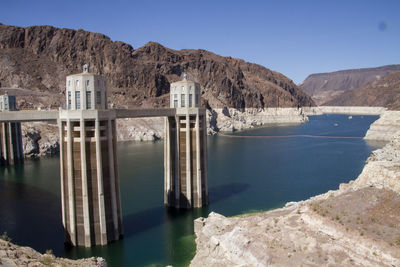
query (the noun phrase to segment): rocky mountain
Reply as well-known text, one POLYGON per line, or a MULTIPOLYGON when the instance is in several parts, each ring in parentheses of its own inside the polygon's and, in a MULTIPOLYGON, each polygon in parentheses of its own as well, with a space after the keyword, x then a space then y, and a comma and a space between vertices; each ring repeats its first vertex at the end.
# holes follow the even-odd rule
POLYGON ((191 79, 201 83, 204 105, 212 107, 250 108, 314 106, 313 100, 288 78, 281 74, 261 66, 230 57, 223 57, 204 50, 172 50, 157 43, 151 42, 135 50, 131 45, 117 41, 113 41, 105 35, 81 30, 62 29, 49 26, 20 27, 0 25, 0 87, 5 88, 19 88, 20 97, 19 104, 21 108, 36 108, 39 102, 43 107, 56 107, 64 103, 65 77, 70 74, 82 72, 82 64, 89 63, 92 72, 105 75, 108 81, 110 104, 115 107, 159 107, 169 105, 169 84, 180 79, 185 71, 191 79))
POLYGON ((400 71, 394 71, 396 72, 391 72, 382 78, 371 82, 360 88, 353 89, 346 92, 327 102, 326 101, 326 105, 339 106, 379 106, 386 107, 390 109, 400 109, 400 71))
POLYGON ((400 65, 389 65, 381 67, 371 68, 355 69, 345 70, 327 73, 311 74, 300 85, 301 88, 313 98, 316 103, 320 105, 331 100, 344 92, 352 89, 359 88, 370 82, 381 78, 391 71, 400 71, 400 65))

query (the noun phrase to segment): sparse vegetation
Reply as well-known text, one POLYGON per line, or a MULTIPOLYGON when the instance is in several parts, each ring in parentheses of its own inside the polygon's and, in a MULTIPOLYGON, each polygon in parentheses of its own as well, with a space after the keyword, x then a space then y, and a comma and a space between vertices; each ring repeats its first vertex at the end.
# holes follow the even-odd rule
POLYGON ((3 232, 3 233, 4 234, 0 235, 0 239, 2 239, 2 240, 10 242, 12 240, 7 234, 7 232, 3 232))
POLYGON ((396 245, 400 247, 400 235, 399 235, 396 241, 396 245))
POLYGON ((54 259, 52 257, 48 255, 44 255, 40 260, 40 262, 44 265, 52 265, 50 264, 54 263, 54 259))

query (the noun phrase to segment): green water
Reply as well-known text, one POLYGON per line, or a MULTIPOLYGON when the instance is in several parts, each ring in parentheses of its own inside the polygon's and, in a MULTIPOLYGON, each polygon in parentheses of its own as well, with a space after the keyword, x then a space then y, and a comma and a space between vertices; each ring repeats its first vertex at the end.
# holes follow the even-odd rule
POLYGON ((356 178, 361 171, 365 161, 375 147, 361 139, 323 138, 258 138, 262 136, 311 135, 336 136, 364 136, 367 129, 378 116, 353 116, 352 121, 346 115, 324 115, 311 117, 309 123, 293 126, 275 126, 237 133, 234 135, 245 136, 259 136, 255 138, 233 138, 221 136, 208 137, 209 161, 209 184, 210 206, 185 212, 163 207, 163 142, 147 143, 126 142, 118 144, 118 158, 120 175, 124 230, 124 236, 122 240, 103 247, 85 248, 69 248, 64 246, 61 224, 59 166, 59 157, 43 158, 39 160, 26 160, 25 165, 0 167, 0 233, 6 231, 16 244, 31 246, 42 252, 50 248, 58 256, 75 258, 94 256, 101 256, 107 259, 109 266, 164 266, 168 264, 175 266, 187 266, 195 252, 193 229, 193 220, 200 216, 207 216, 209 212, 215 211, 227 216, 231 216, 256 210, 265 210, 283 206, 286 202, 300 200, 337 188, 340 183, 356 178))

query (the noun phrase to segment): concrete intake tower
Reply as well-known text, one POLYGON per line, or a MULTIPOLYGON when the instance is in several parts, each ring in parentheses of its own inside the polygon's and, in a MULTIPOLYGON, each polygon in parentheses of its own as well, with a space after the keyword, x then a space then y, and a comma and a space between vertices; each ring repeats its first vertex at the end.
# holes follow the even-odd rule
POLYGON ((74 245, 89 247, 95 245, 104 245, 122 237, 122 221, 120 197, 120 191, 116 147, 116 128, 115 121, 116 117, 115 110, 107 110, 107 102, 106 79, 101 76, 89 73, 88 65, 84 65, 84 73, 67 76, 66 81, 66 110, 60 110, 58 123, 60 131, 60 150, 62 210, 62 221, 66 235, 66 241, 74 245))
POLYGON ((164 178, 164 203, 168 206, 179 208, 186 208, 201 207, 208 204, 207 149, 207 137, 206 116, 205 109, 200 107, 200 84, 193 81, 188 80, 186 75, 184 75, 184 80, 170 84, 170 107, 176 109, 175 117, 165 117, 164 178))

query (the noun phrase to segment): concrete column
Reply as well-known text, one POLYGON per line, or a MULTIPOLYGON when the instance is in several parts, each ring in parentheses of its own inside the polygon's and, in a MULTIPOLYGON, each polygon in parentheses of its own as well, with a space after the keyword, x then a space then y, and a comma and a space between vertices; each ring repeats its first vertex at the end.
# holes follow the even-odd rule
POLYGON ((118 208, 117 203, 116 190, 120 190, 118 189, 120 188, 116 189, 116 185, 114 167, 114 156, 113 141, 112 122, 110 118, 108 118, 107 133, 108 148, 109 166, 110 183, 111 189, 112 214, 113 218, 114 229, 114 233, 115 239, 119 239, 118 208))
POLYGON ((167 165, 167 193, 169 194, 172 190, 172 157, 175 155, 171 155, 171 122, 169 117, 166 118, 167 122, 167 129, 166 133, 168 136, 167 148, 167 156, 168 160, 167 165))
POLYGON ((22 140, 22 136, 21 123, 18 123, 18 138, 20 145, 19 147, 20 151, 21 159, 20 157, 20 162, 23 163, 24 159, 23 144, 22 140))
POLYGON ((22 163, 23 155, 22 148, 21 150, 22 145, 21 143, 22 141, 21 136, 21 132, 20 123, 16 123, 15 129, 16 129, 15 137, 16 139, 16 145, 18 159, 18 163, 22 163))
POLYGON ((96 153, 96 157, 97 177, 98 193, 99 215, 99 219, 101 238, 101 243, 102 245, 107 244, 107 240, 106 217, 105 209, 104 194, 103 181, 102 162, 102 156, 100 134, 100 125, 99 118, 96 118, 95 123, 95 131, 96 153))
POLYGON ((89 206, 88 191, 87 170, 87 166, 86 161, 87 161, 86 150, 86 140, 85 121, 82 117, 80 120, 80 139, 81 161, 81 171, 82 193, 83 216, 84 224, 85 244, 86 248, 91 246, 90 227, 89 206))
POLYGON ((208 157, 207 138, 207 131, 206 116, 204 115, 202 116, 203 134, 203 151, 204 155, 203 159, 204 163, 204 177, 205 183, 204 181, 205 187, 205 193, 206 203, 204 204, 208 204, 208 157))
POLYGON ((164 120, 164 168, 164 204, 168 204, 168 195, 169 189, 168 185, 169 177, 169 165, 170 157, 168 149, 168 143, 170 142, 169 129, 169 124, 168 117, 165 117, 164 120))
POLYGON ((191 167, 191 149, 190 144, 191 146, 190 133, 190 117, 188 113, 186 115, 186 191, 189 207, 192 206, 192 186, 191 167))
POLYGON ((14 164, 15 155, 14 154, 14 150, 13 143, 14 145, 14 140, 12 132, 12 123, 10 122, 9 121, 8 125, 9 147, 9 163, 10 165, 14 164))
POLYGON ((113 165, 114 163, 115 182, 117 190, 116 189, 117 194, 118 217, 119 229, 120 236, 124 235, 123 234, 122 215, 122 211, 120 193, 120 184, 119 175, 117 155, 116 150, 117 152, 117 136, 116 131, 115 120, 112 120, 111 123, 112 124, 113 142, 114 160, 113 165))
POLYGON ((197 170, 196 175, 197 191, 198 199, 198 205, 196 206, 201 207, 202 205, 202 179, 201 160, 201 156, 200 137, 200 125, 199 113, 197 109, 196 120, 196 127, 195 131, 196 137, 196 164, 197 170))
POLYGON ((2 129, 1 134, 0 132, 2 139, 1 137, 2 143, 2 153, 3 159, 5 164, 7 164, 7 146, 6 129, 6 123, 3 122, 2 125, 2 129))
POLYGON ((71 241, 74 246, 78 245, 77 244, 76 238, 75 211, 74 188, 73 163, 73 141, 74 143, 73 136, 71 122, 68 118, 67 123, 67 154, 68 182, 68 188, 69 210, 69 220, 70 224, 69 225, 70 229, 69 232, 71 241))
POLYGON ((63 152, 65 148, 64 147, 64 131, 62 123, 62 122, 59 118, 58 123, 59 127, 59 131, 60 157, 60 180, 61 194, 61 198, 62 218, 62 223, 65 230, 66 228, 66 215, 64 197, 64 178, 65 180, 64 173, 64 168, 63 164, 64 160, 63 152))
POLYGON ((20 156, 19 141, 18 128, 18 124, 20 123, 14 123, 14 132, 13 137, 15 140, 14 139, 15 145, 15 162, 18 163, 20 162, 20 156))
POLYGON ((168 137, 167 130, 167 121, 168 117, 164 118, 164 204, 168 204, 167 191, 167 171, 168 173, 167 166, 168 156, 166 152, 167 148, 168 137))
POLYGON ((175 207, 178 208, 180 207, 180 180, 179 182, 180 174, 180 162, 179 158, 180 148, 180 121, 179 116, 175 116, 176 126, 176 142, 175 161, 175 189, 174 187, 175 193, 175 207))

